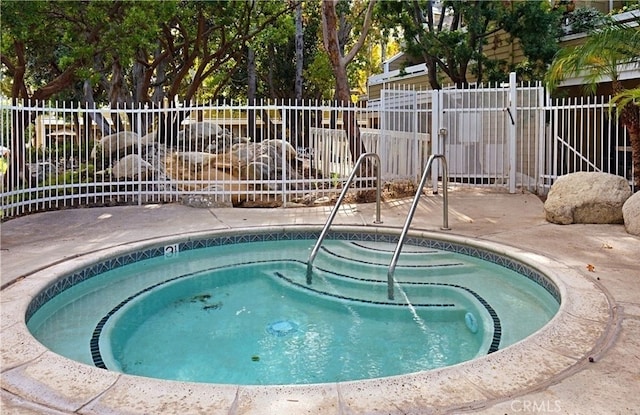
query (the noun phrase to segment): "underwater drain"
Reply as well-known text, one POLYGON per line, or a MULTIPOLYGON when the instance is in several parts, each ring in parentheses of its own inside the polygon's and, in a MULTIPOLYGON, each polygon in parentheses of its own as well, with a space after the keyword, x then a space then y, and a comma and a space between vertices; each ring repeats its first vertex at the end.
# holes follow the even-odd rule
POLYGON ((281 320, 272 323, 268 325, 267 330, 270 334, 280 337, 282 337, 298 331, 298 326, 296 323, 289 320, 281 320))

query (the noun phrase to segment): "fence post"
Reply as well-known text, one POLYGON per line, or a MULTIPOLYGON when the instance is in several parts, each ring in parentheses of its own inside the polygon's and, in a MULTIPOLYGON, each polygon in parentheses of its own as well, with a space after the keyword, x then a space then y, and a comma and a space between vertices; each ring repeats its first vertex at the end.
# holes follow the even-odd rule
MULTIPOLYGON (((143 193, 142 186, 143 188, 142 179, 142 153, 142 144, 141 140, 143 135, 142 126, 142 109, 141 102, 138 102, 137 115, 136 113, 137 133, 137 154, 140 159, 138 163, 138 170, 137 174, 138 186, 138 206, 142 206, 142 201, 143 193)), ((133 106, 135 111, 135 102, 133 106)), ((145 181, 149 178, 145 177, 145 181)))
POLYGON ((282 102, 281 113, 281 131, 280 135, 282 140, 281 141, 281 153, 282 167, 281 165, 282 175, 281 179, 282 183, 282 193, 283 207, 287 207, 287 194, 288 196, 287 177, 288 169, 285 167, 288 165, 288 161, 286 153, 286 144, 288 143, 289 137, 286 136, 287 128, 287 110, 291 107, 289 98, 289 106, 287 107, 283 98, 282 102))
POLYGON ((419 134, 419 121, 418 100, 418 93, 414 86, 411 91, 412 93, 413 100, 412 104, 414 112, 412 129, 413 131, 413 146, 412 144, 413 152, 413 160, 412 164, 415 170, 417 165, 418 170, 422 170, 421 163, 420 151, 419 134))
POLYGON ((511 116, 510 122, 508 130, 509 132, 508 136, 509 140, 509 193, 515 193, 516 187, 516 181, 517 159, 516 155, 517 143, 517 96, 516 73, 512 71, 509 76, 509 84, 510 88, 509 97, 509 109, 511 116))
MULTIPOLYGON (((431 138, 432 143, 431 146, 431 154, 444 154, 444 141, 447 137, 441 132, 443 131, 441 114, 442 114, 441 106, 442 102, 442 90, 430 90, 431 95, 432 111, 431 138)), ((439 169, 431 169, 432 181, 432 189, 434 193, 438 193, 438 177, 439 169)), ((423 169, 423 165, 418 168, 423 169)))
POLYGON ((545 140, 546 136, 547 136, 546 131, 547 126, 546 121, 548 99, 545 92, 545 88, 539 83, 537 87, 537 108, 538 126, 537 149, 536 151, 538 160, 536 183, 536 191, 539 194, 545 193, 544 187, 545 185, 547 171, 545 162, 547 155, 547 148, 545 140))

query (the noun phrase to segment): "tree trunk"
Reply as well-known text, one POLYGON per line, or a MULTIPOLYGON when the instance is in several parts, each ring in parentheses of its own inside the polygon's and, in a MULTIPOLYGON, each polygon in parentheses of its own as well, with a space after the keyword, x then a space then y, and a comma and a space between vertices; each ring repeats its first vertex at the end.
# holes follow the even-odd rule
MULTIPOLYGON (((17 99, 21 98, 26 99, 28 98, 28 94, 26 86, 24 82, 24 78, 26 70, 25 46, 23 42, 14 42, 14 46, 17 56, 17 63, 11 68, 13 73, 12 92, 12 98, 17 99)), ((3 63, 7 66, 8 62, 3 59, 3 63)))
MULTIPOLYGON (((619 113, 620 120, 627 130, 632 151, 633 182, 636 191, 640 189, 640 106, 630 101, 619 113)), ((612 81, 612 90, 614 95, 619 95, 624 89, 620 81, 612 81)))
POLYGON ((247 95, 249 107, 247 113, 247 134, 254 142, 257 141, 256 114, 255 108, 256 100, 256 91, 257 87, 256 82, 255 54, 253 48, 249 47, 247 49, 247 72, 248 76, 247 95))
MULTIPOLYGON (((412 16, 416 26, 423 27, 426 25, 426 30, 422 32, 420 43, 428 43, 423 37, 426 37, 426 32, 430 33, 434 33, 433 5, 428 1, 427 6, 426 17, 417 1, 413 3, 413 12, 412 16)), ((437 61, 433 56, 428 54, 423 51, 422 54, 427 70, 427 74, 429 82, 431 88, 435 90, 442 89, 437 75, 438 73, 437 61)), ((441 19, 438 26, 438 30, 440 30, 443 20, 441 19)))
POLYGON ((167 60, 165 59, 165 55, 161 50, 161 48, 157 48, 154 53, 154 61, 150 68, 145 71, 145 84, 151 86, 151 80, 155 69, 157 81, 153 85, 151 98, 151 102, 159 107, 162 105, 163 100, 166 96, 163 86, 166 79, 167 60))
MULTIPOLYGON (((303 86, 304 52, 304 37, 302 9, 302 1, 296 5, 295 24, 296 29, 295 38, 295 57, 296 61, 294 90, 295 98, 295 107, 303 106, 303 86)), ((308 147, 308 139, 305 134, 303 125, 305 121, 303 118, 304 111, 292 110, 288 118, 290 134, 290 139, 294 145, 297 144, 303 147, 308 147)))
POLYGON ((89 80, 85 80, 83 86, 83 91, 84 101, 87 109, 89 110, 88 115, 96 124, 100 129, 102 136, 108 135, 112 133, 111 126, 105 119, 100 111, 96 111, 96 107, 93 95, 93 91, 89 80))
POLYGON ((424 59, 427 70, 427 74, 429 81, 430 87, 435 90, 441 89, 441 85, 438 79, 437 73, 438 69, 436 60, 430 55, 423 54, 424 59))
POLYGON ((295 44, 296 67, 295 84, 294 88, 295 92, 295 98, 298 102, 303 98, 302 94, 303 80, 303 65, 304 51, 302 11, 302 2, 299 2, 296 7, 296 12, 295 23, 296 27, 295 44))
MULTIPOLYGON (((25 133, 30 122, 29 117, 24 114, 21 109, 14 109, 11 119, 11 131, 10 160, 8 169, 5 178, 7 186, 5 187, 6 191, 16 190, 23 186, 29 184, 25 162, 26 158, 25 133)), ((18 104, 18 99, 13 99, 12 105, 17 108, 18 104)))
POLYGON ((640 133, 639 128, 636 127, 634 131, 629 130, 629 136, 632 152, 632 165, 634 174, 633 175, 633 180, 634 186, 636 191, 640 190, 640 133))
POLYGON ((640 119, 639 121, 640 106, 629 104, 622 114, 621 119, 627 130, 632 151, 631 155, 632 159, 633 176, 632 180, 636 191, 640 190, 640 119))
MULTIPOLYGON (((336 7, 338 0, 323 0, 322 5, 322 21, 324 45, 328 55, 334 75, 336 88, 334 97, 344 105, 351 106, 350 88, 347 73, 347 66, 355 56, 364 43, 370 26, 372 13, 375 0, 370 0, 366 13, 363 27, 358 40, 349 53, 345 56, 339 41, 339 36, 338 17, 336 11, 336 7)), ((350 140, 350 147, 354 161, 358 159, 362 153, 363 149, 355 112, 347 111, 343 111, 343 127, 347 133, 350 140)))
POLYGON ((322 7, 322 13, 324 41, 326 49, 335 79, 335 98, 339 101, 345 102, 350 102, 350 90, 346 68, 347 64, 344 59, 341 53, 341 49, 338 38, 338 18, 336 12, 336 7, 337 1, 333 0, 323 0, 322 7))
POLYGON ((132 73, 131 77, 132 81, 133 97, 133 102, 138 103, 144 103, 148 102, 148 97, 147 92, 149 89, 149 83, 145 75, 145 66, 141 63, 144 56, 142 51, 138 51, 137 54, 138 58, 133 62, 132 67, 132 73))

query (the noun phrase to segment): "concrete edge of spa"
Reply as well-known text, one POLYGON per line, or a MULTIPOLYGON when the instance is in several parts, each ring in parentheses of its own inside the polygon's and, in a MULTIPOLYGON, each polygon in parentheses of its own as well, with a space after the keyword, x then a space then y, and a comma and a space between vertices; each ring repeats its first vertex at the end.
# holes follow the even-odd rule
MULTIPOLYGON (((373 413, 456 413, 465 412, 506 413, 516 399, 530 396, 542 405, 574 408, 576 403, 559 403, 552 387, 599 361, 615 340, 620 327, 619 311, 607 288, 571 264, 550 260, 548 256, 480 236, 413 230, 412 234, 474 245, 530 264, 555 282, 563 296, 560 310, 550 323, 526 339, 507 348, 475 360, 436 370, 388 378, 329 384, 290 386, 252 386, 214 385, 149 379, 110 372, 64 358, 49 351, 30 335, 25 324, 24 317, 29 300, 55 278, 103 258, 170 240, 196 238, 222 232, 240 232, 248 227, 226 226, 199 232, 174 233, 165 237, 149 238, 143 242, 125 241, 111 247, 71 256, 63 255, 51 259, 52 266, 36 271, 6 287, 2 292, 2 399, 4 408, 17 408, 24 413, 138 414, 159 413, 253 414, 306 413, 366 414, 373 413)), ((398 232, 397 223, 377 227, 367 220, 354 225, 366 225, 366 231, 398 232)), ((292 224, 277 224, 259 228, 274 230, 292 229, 292 224)), ((358 210, 366 217, 372 210, 369 206, 358 210)), ((314 224, 294 227, 301 230, 319 227, 314 224)), ((340 224, 334 228, 348 230, 352 226, 340 224)), ((582 413, 593 412, 590 405, 582 413)), ((326 217, 326 209, 320 222, 326 217)))

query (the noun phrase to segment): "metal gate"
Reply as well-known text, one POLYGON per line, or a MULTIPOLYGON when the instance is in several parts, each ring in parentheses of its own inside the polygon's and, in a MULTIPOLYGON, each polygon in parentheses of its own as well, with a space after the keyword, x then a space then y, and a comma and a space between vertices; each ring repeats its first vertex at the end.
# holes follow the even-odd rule
MULTIPOLYGON (((450 182, 458 184, 507 187, 510 192, 515 192, 518 187, 537 192, 542 177, 539 160, 545 136, 544 105, 544 90, 541 85, 527 86, 516 86, 515 74, 511 74, 509 83, 488 87, 418 91, 400 90, 382 91, 380 133, 396 151, 386 148, 380 153, 382 158, 397 157, 397 164, 405 163, 404 169, 394 166, 392 171, 401 171, 409 176, 419 177, 429 154, 445 154, 448 163, 450 182), (413 144, 389 139, 398 136, 402 131, 416 138, 413 144)), ((438 169, 434 169, 433 182, 437 182, 438 169)))

